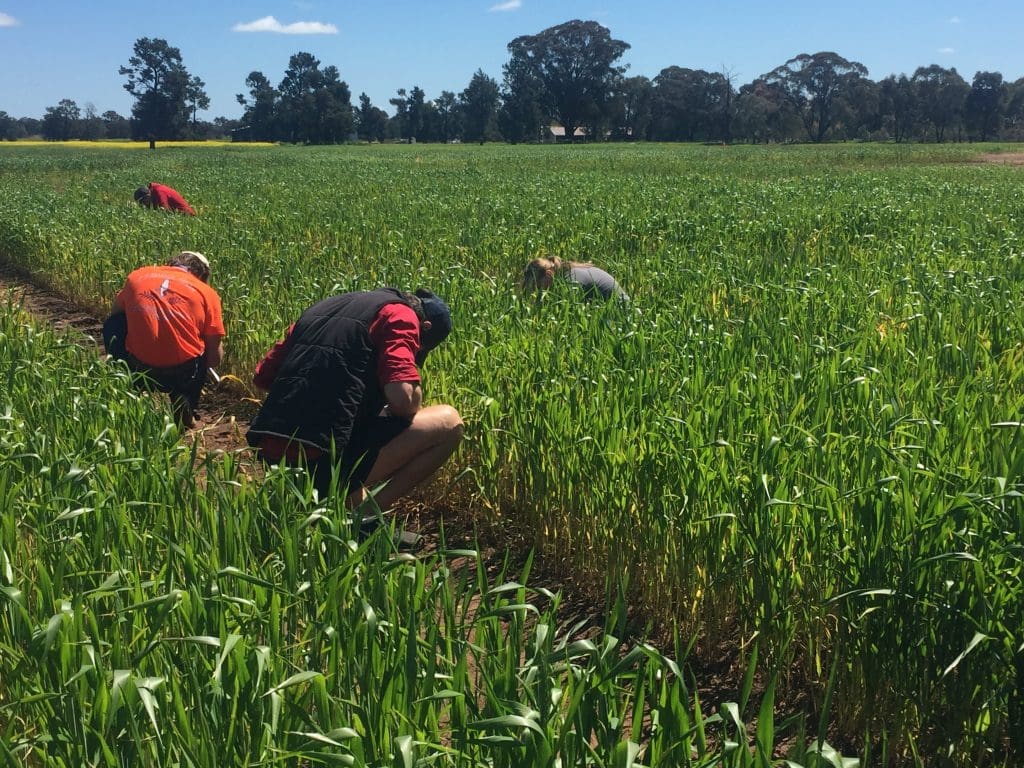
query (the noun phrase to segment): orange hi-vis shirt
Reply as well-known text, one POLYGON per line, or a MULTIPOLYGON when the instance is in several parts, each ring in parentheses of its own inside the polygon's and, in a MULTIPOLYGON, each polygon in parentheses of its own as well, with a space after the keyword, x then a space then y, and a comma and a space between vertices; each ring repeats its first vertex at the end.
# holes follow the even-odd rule
POLYGON ((139 268, 130 273, 117 297, 117 302, 126 312, 128 330, 126 341, 127 351, 144 364, 154 368, 172 367, 205 354, 205 337, 221 337, 225 335, 220 298, 211 287, 182 267, 153 266, 139 268))

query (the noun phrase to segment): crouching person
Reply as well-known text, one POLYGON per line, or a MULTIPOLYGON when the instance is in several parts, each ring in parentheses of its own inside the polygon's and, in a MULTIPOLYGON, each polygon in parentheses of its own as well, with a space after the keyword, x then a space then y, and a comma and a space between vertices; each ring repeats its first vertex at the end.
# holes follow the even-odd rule
POLYGON ((159 208, 192 216, 196 215, 195 211, 178 191, 168 186, 152 182, 146 186, 137 188, 134 193, 134 199, 141 206, 155 209, 159 208))
POLYGON ((104 347, 114 358, 124 360, 134 372, 144 375, 155 389, 169 394, 176 421, 183 427, 193 426, 208 368, 219 366, 223 355, 223 339, 225 335, 220 298, 209 284, 210 272, 209 261, 199 252, 183 251, 169 259, 166 265, 142 267, 131 272, 114 300, 112 313, 103 326, 104 347))
POLYGON ((358 512, 370 488, 387 483, 362 510, 385 510, 435 472, 455 451, 464 432, 460 414, 450 405, 423 405, 420 370, 427 353, 447 337, 453 325, 448 307, 438 296, 422 289, 412 294, 389 287, 372 291, 348 293, 329 297, 307 309, 258 365, 253 382, 269 392, 246 437, 265 462, 304 466, 322 499, 329 493, 333 474, 339 479, 349 507, 358 512))

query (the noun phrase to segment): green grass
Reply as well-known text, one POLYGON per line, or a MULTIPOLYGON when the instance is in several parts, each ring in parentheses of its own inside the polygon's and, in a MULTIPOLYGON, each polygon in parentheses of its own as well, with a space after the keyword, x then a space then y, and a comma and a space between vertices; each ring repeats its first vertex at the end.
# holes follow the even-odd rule
MULTIPOLYGON (((614 635, 624 604, 612 612, 604 633, 587 639, 559 622, 560 594, 527 586, 531 562, 514 572, 508 561, 490 569, 474 550, 443 548, 421 560, 393 552, 385 534, 359 544, 351 539, 346 514, 332 502, 318 503, 296 474, 278 470, 259 483, 247 482, 231 453, 198 458, 195 447, 180 441, 170 414, 130 388, 125 369, 103 363, 72 341, 36 329, 7 303, 0 307, 0 366, 6 385, 0 398, 0 494, 5 511, 0 523, 0 754, 5 765, 47 766, 192 765, 504 766, 605 765, 697 766, 746 766, 770 760, 775 732, 769 724, 749 739, 735 701, 709 717, 676 662, 648 645, 625 643, 614 635)), ((793 756, 815 765, 815 755, 801 739, 793 756)))
MULTIPOLYGON (((529 532, 545 560, 612 594, 623 588, 634 609, 704 647, 742 645, 744 664, 783 691, 807 690, 821 723, 836 722, 869 762, 919 751, 965 764, 1006 762, 1024 730, 1021 555, 1022 383, 1024 208, 1020 169, 967 163, 977 149, 963 146, 637 147, 390 147, 161 150, 150 154, 4 148, 0 252, 83 303, 103 308, 130 269, 188 247, 210 255, 229 330, 227 368, 242 377, 302 308, 330 292, 387 285, 431 287, 451 303, 457 330, 426 366, 427 398, 454 403, 468 421, 468 442, 435 486, 483 523, 510 522, 529 532), (527 258, 543 253, 593 260, 613 273, 633 299, 631 308, 587 307, 558 290, 538 304, 518 297, 514 285, 527 258), (130 200, 130 190, 148 179, 171 183, 199 210, 195 220, 140 210, 130 200)), ((266 523, 248 516, 238 535, 258 536, 266 523)), ((757 706, 745 701, 741 717, 753 719, 757 706)))

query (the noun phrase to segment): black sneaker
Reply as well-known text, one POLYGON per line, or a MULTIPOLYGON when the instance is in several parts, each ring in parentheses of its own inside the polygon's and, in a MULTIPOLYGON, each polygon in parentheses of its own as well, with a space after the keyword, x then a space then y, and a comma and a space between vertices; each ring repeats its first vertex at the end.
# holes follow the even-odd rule
POLYGON ((401 530, 396 530, 393 535, 393 542, 399 551, 408 552, 415 552, 421 549, 424 544, 424 537, 418 534, 412 532, 401 530))
MULTIPOLYGON (((421 535, 408 531, 397 529, 392 534, 392 543, 398 551, 411 552, 419 550, 423 545, 424 541, 421 535)), ((360 521, 359 534, 359 540, 363 541, 371 535, 379 528, 386 523, 377 516, 367 516, 360 521)))

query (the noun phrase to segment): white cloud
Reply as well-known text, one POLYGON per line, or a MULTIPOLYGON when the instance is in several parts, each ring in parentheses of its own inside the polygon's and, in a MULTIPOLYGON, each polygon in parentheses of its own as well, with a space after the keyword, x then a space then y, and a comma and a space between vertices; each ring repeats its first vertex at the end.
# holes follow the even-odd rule
POLYGON ((489 12, 504 12, 516 10, 520 8, 522 4, 521 0, 506 0, 494 5, 489 8, 489 12))
POLYGON ((959 16, 954 16, 949 19, 949 23, 952 24, 957 24, 961 23, 961 20, 959 16))
POLYGON ((944 48, 939 48, 937 52, 941 54, 951 54, 955 53, 955 49, 951 47, 942 47, 944 48))
POLYGON ((5 13, 0 12, 0 27, 9 27, 18 26, 19 24, 18 20, 11 16, 5 13))
POLYGON ((238 32, 269 32, 283 34, 337 34, 338 30, 335 25, 318 22, 310 22, 302 21, 284 25, 273 16, 267 16, 251 22, 234 24, 232 30, 238 32))

